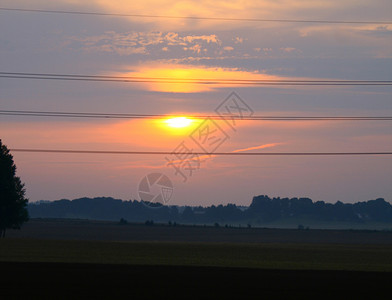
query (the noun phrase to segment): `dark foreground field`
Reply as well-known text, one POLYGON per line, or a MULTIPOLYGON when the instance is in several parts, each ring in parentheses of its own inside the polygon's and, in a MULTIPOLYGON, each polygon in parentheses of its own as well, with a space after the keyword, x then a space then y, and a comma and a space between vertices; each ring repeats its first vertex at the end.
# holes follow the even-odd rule
POLYGON ((348 230, 328 230, 314 229, 308 230, 286 229, 256 228, 240 228, 236 227, 228 228, 223 227, 183 226, 185 225, 177 226, 159 225, 147 226, 143 224, 135 224, 119 225, 115 222, 63 219, 33 219, 23 226, 23 230, 12 230, 7 232, 7 237, 18 238, 52 239, 63 240, 130 241, 153 241, 188 242, 215 242, 238 243, 294 243, 365 244, 387 244, 392 245, 392 231, 348 230))
POLYGON ((352 299, 387 299, 390 292, 390 283, 392 278, 390 273, 337 271, 277 270, 216 267, 164 266, 137 266, 94 264, 29 263, 0 263, 1 272, 7 274, 5 280, 0 280, 0 294, 3 299, 19 299, 23 298, 34 299, 90 299, 97 298, 116 299, 120 298, 133 299, 153 298, 158 299, 212 299, 274 299, 278 298, 289 299, 327 299, 332 297, 352 299))
POLYGON ((182 226, 173 227, 157 225, 130 224, 121 226, 115 223, 80 220, 32 220, 20 231, 7 231, 7 238, 0 240, 0 271, 7 276, 0 281, 0 298, 49 298, 53 299, 98 298, 115 299, 121 296, 128 298, 178 298, 182 299, 212 297, 219 299, 228 297, 266 299, 279 297, 300 298, 342 297, 344 292, 349 292, 351 298, 389 299, 392 276, 392 233, 372 231, 306 230, 292 230, 241 228, 225 228, 182 226))

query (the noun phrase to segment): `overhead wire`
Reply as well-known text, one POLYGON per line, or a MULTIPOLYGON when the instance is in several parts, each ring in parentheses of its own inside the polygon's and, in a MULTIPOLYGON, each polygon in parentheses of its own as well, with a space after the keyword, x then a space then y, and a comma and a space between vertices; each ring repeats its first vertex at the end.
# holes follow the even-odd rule
MULTIPOLYGON (((86 81, 125 82, 146 83, 179 83, 212 84, 263 85, 360 85, 392 85, 392 81, 388 80, 265 80, 243 79, 220 79, 180 78, 125 76, 118 76, 63 74, 0 72, 0 78, 22 79, 61 80, 86 81)), ((226 21, 259 22, 300 23, 350 24, 392 24, 392 21, 357 21, 329 20, 281 19, 241 18, 215 17, 187 16, 152 15, 142 14, 126 14, 57 10, 10 8, 0 7, 1 11, 27 12, 38 13, 66 14, 123 17, 183 19, 226 21)), ((100 118, 128 118, 132 119, 149 118, 162 118, 169 117, 168 115, 124 114, 90 113, 60 112, 28 111, 11 111, 1 110, 0 115, 59 117, 100 118)), ((211 153, 195 152, 194 155, 219 155, 242 156, 325 156, 356 155, 392 155, 392 152, 215 152, 211 153)), ((229 119, 248 120, 340 120, 348 121, 371 120, 377 121, 386 120, 392 120, 392 117, 340 116, 319 116, 315 117, 295 116, 258 116, 246 117, 230 116, 229 119)), ((17 152, 43 153, 98 154, 120 154, 137 155, 141 154, 152 155, 169 155, 174 153, 166 151, 114 151, 90 150, 45 149, 14 148, 10 151, 17 152)), ((213 119, 222 118, 219 116, 202 115, 190 117, 199 118, 209 118, 213 119)))
POLYGON ((279 19, 257 18, 241 18, 219 17, 188 16, 159 15, 145 14, 135 14, 115 13, 93 12, 81 11, 59 10, 38 9, 16 8, 4 7, 0 7, 0 11, 26 12, 35 13, 60 14, 81 15, 99 16, 122 17, 144 18, 167 19, 176 19, 203 20, 222 21, 245 22, 262 22, 285 23, 314 23, 337 24, 392 24, 392 21, 380 21, 372 20, 362 21, 354 20, 350 21, 342 20, 334 20, 312 19, 279 19))
MULTIPOLYGON (((196 155, 200 155, 229 156, 347 156, 374 155, 392 155, 392 152, 193 152, 190 154, 196 155)), ((109 154, 132 155, 174 155, 173 151, 118 151, 96 150, 81 150, 59 149, 39 149, 19 148, 10 149, 11 152, 18 152, 41 153, 56 153, 79 154, 109 154)))
POLYGON ((139 83, 172 83, 176 84, 181 83, 223 85, 288 85, 323 86, 339 86, 343 85, 354 86, 366 86, 371 85, 392 86, 392 80, 308 80, 264 79, 238 79, 234 78, 230 79, 224 78, 186 78, 164 77, 125 76, 96 75, 74 74, 59 74, 37 73, 15 72, 6 72, 0 71, 0 78, 21 79, 61 80, 80 81, 116 82, 139 83))
POLYGON ((272 121, 392 121, 392 116, 266 116, 254 115, 248 116, 234 115, 211 115, 203 114, 195 115, 183 113, 181 114, 147 114, 125 113, 108 113, 86 112, 70 112, 48 111, 38 111, 16 110, 0 110, 0 115, 15 116, 49 117, 70 118, 93 118, 116 119, 163 119, 172 118, 178 116, 186 116, 191 119, 238 120, 272 121))

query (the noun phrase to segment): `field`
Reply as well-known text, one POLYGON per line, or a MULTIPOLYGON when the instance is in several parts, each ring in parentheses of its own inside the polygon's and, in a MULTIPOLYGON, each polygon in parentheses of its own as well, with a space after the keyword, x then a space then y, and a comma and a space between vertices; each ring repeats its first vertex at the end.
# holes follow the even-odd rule
MULTIPOLYGON (((101 284, 106 292, 117 286, 119 292, 131 287, 137 295, 167 293, 167 287, 183 292, 200 287, 192 293, 200 292, 213 294, 220 289, 234 294, 240 291, 251 296, 256 290, 271 295, 314 295, 323 291, 335 294, 343 290, 356 291, 362 295, 382 295, 387 289, 392 278, 392 233, 376 231, 303 230, 247 228, 219 228, 211 227, 129 224, 121 226, 112 222, 97 222, 81 220, 37 220, 30 221, 21 231, 8 231, 6 239, 0 240, 0 267, 18 278, 31 290, 37 286, 50 284, 54 291, 65 285, 76 293, 91 291, 94 285, 101 284)), ((12 293, 13 280, 0 283, 0 291, 12 293)))
POLYGON ((143 224, 129 224, 121 226, 114 222, 64 219, 32 219, 20 230, 12 230, 7 232, 7 238, 22 238, 68 240, 123 241, 154 241, 177 242, 208 242, 231 243, 274 243, 283 244, 290 243, 313 244, 377 244, 392 245, 392 231, 348 230, 328 230, 314 229, 308 230, 234 227, 230 228, 221 227, 187 226, 175 226, 161 225, 147 226, 143 224))
POLYGON ((199 266, 234 267, 259 268, 267 269, 322 270, 378 271, 392 272, 392 245, 342 245, 320 244, 253 244, 231 243, 161 242, 123 242, 48 240, 22 239, 8 239, 0 242, 0 253, 1 261, 35 262, 97 263, 102 264, 156 265, 199 266))

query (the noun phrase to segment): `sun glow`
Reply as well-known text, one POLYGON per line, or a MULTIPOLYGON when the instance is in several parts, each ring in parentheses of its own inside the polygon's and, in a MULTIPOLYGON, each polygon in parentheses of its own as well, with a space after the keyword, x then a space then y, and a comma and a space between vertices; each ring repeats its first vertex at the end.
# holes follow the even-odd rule
MULTIPOLYGON (((252 71, 246 71, 235 68, 220 68, 204 66, 191 66, 183 64, 174 64, 166 63, 154 64, 148 63, 141 66, 129 66, 134 71, 126 71, 118 73, 109 73, 113 76, 157 78, 161 78, 161 80, 153 80, 150 82, 141 83, 140 88, 153 91, 175 93, 194 93, 211 91, 219 87, 228 87, 232 86, 231 80, 268 80, 289 79, 291 78, 281 77, 274 75, 263 74, 252 71), (202 78, 212 80, 212 82, 203 82, 202 78), (213 83, 215 79, 218 83, 213 83), (221 82, 222 78, 225 82, 221 82)), ((243 86, 238 82, 234 84, 237 87, 243 86)), ((244 86, 248 86, 246 83, 244 86)))
POLYGON ((176 118, 172 118, 165 120, 165 122, 169 127, 176 128, 184 128, 190 126, 193 122, 193 120, 189 118, 185 117, 174 117, 176 118))

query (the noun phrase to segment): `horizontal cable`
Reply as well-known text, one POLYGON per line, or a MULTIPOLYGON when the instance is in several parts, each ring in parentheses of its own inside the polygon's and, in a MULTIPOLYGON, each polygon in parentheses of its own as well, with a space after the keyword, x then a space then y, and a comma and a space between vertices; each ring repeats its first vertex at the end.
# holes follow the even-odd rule
MULTIPOLYGON (((350 83, 353 82, 368 82, 372 80, 291 80, 257 79, 231 79, 201 78, 182 78, 160 77, 131 76, 97 75, 73 74, 42 73, 16 72, 0 72, 1 75, 29 76, 33 77, 35 76, 58 77, 92 78, 95 79, 128 79, 143 80, 147 79, 152 80, 170 80, 193 81, 212 81, 216 80, 223 81, 235 81, 256 82, 260 81, 267 82, 329 82, 333 83, 346 82, 350 83)), ((378 80, 375 82, 382 82, 387 83, 392 82, 392 80, 378 80)))
MULTIPOLYGON (((199 119, 217 119, 244 120, 279 121, 287 120, 288 121, 316 121, 320 120, 329 121, 392 121, 392 116, 255 116, 251 116, 229 115, 225 116, 213 115, 190 115, 185 114, 188 118, 199 119)), ((158 114, 141 114, 97 113, 93 113, 89 112, 85 113, 77 112, 64 112, 42 111, 3 110, 0 110, 0 115, 21 116, 46 117, 77 118, 94 118, 117 119, 163 119, 176 117, 178 115, 158 114)))
POLYGON ((177 84, 182 83, 202 84, 237 85, 317 85, 331 85, 335 86, 344 85, 392 85, 392 80, 275 80, 267 79, 263 80, 251 79, 230 79, 208 78, 204 79, 198 78, 180 78, 158 77, 123 76, 108 76, 88 75, 66 74, 27 73, 7 72, 0 72, 0 78, 23 79, 59 80, 80 81, 114 82, 143 83, 173 83, 177 84))
POLYGON ((205 20, 223 21, 244 22, 264 22, 287 23, 314 23, 337 24, 392 24, 392 21, 354 21, 336 20, 296 19, 273 19, 251 18, 239 18, 217 17, 188 16, 159 15, 141 14, 133 14, 113 13, 93 12, 79 11, 57 10, 35 9, 14 8, 10 8, 0 7, 0 10, 7 11, 22 12, 41 13, 60 14, 83 15, 100 16, 123 17, 150 18, 177 19, 205 20))
MULTIPOLYGON (((350 156, 354 155, 358 156, 363 155, 392 155, 392 152, 192 152, 192 154, 197 155, 203 155, 226 156, 350 156)), ((16 148, 14 149, 10 149, 11 152, 18 152, 41 153, 56 153, 79 154, 115 154, 138 155, 170 155, 174 154, 173 151, 122 151, 88 150, 76 150, 54 149, 30 149, 16 148)))

